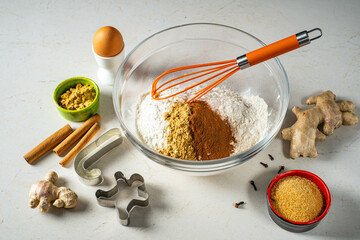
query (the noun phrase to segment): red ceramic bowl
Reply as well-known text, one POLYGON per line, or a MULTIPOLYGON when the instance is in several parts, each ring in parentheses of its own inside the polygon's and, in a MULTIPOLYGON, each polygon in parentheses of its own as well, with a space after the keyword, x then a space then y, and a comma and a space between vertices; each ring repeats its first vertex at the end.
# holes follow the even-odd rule
POLYGON ((286 230, 293 232, 303 232, 311 230, 319 224, 321 220, 325 217, 329 210, 331 203, 331 197, 330 192, 323 180, 314 174, 306 171, 300 170, 291 170, 280 174, 273 179, 270 184, 267 190, 267 199, 268 211, 271 217, 278 225, 286 230), (306 222, 295 222, 285 218, 278 213, 274 208, 271 203, 270 198, 271 189, 279 180, 289 176, 298 176, 306 178, 312 181, 318 186, 322 193, 325 199, 325 204, 326 204, 325 208, 323 212, 320 216, 313 220, 306 222))

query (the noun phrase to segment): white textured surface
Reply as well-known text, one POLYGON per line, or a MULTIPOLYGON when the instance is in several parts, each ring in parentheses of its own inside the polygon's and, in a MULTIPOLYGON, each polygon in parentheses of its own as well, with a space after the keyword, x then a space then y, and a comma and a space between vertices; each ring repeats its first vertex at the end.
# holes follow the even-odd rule
MULTIPOLYGON (((112 25, 122 32, 127 53, 144 38, 155 32, 174 25, 193 22, 215 22, 229 25, 245 30, 268 43, 306 29, 320 26, 325 34, 322 38, 297 51, 280 57, 289 77, 291 90, 290 108, 295 105, 304 106, 307 97, 328 89, 333 90, 339 98, 354 101, 359 115, 360 67, 360 1, 287 1, 204 1, 91 1, 28 1, 2 0, 0 4, 0 67, 2 88, 0 106, 2 116, 0 132, 1 139, 0 182, 0 239, 226 239, 358 239, 360 235, 360 160, 360 125, 340 128, 324 142, 317 144, 319 158, 290 160, 287 156, 289 145, 277 137, 267 149, 250 161, 224 174, 210 177, 192 177, 175 174, 148 160, 127 141, 107 155, 105 159, 99 164, 106 178, 101 188, 108 189, 113 183, 112 176, 116 170, 122 170, 127 176, 136 171, 144 176, 150 196, 150 208, 133 210, 133 226, 127 227, 120 225, 115 210, 98 206, 93 193, 100 187, 83 186, 77 178, 72 166, 63 169, 58 163, 61 158, 49 153, 32 166, 26 163, 22 156, 46 137, 67 123, 58 113, 52 102, 52 93, 57 84, 64 79, 79 75, 96 79, 97 66, 91 51, 91 39, 97 29, 105 25, 112 25), (333 201, 329 214, 314 230, 301 234, 289 233, 275 225, 268 215, 266 207, 265 190, 269 182, 275 175, 280 165, 284 165, 288 169, 305 169, 318 175, 329 185, 333 201), (45 214, 28 207, 28 192, 31 184, 43 178, 49 170, 57 171, 61 183, 77 192, 80 198, 79 205, 73 210, 54 209, 45 214), (241 200, 247 202, 242 209, 234 209, 233 203, 241 200), (255 180, 259 190, 254 192, 248 180, 255 180), (270 168, 264 169, 258 161, 268 162, 270 168), (268 159, 268 152, 274 156, 274 162, 268 159)), ((100 86, 102 94, 99 113, 104 118, 101 122, 102 132, 119 125, 112 106, 111 87, 100 86)), ((283 126, 288 126, 296 119, 290 111, 283 126)), ((69 123, 75 128, 80 125, 69 123)))

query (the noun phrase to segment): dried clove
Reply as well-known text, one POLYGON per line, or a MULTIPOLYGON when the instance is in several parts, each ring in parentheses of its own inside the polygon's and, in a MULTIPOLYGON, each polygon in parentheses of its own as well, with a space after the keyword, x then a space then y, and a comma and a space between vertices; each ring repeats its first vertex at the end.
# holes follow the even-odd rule
POLYGON ((259 163, 264 166, 266 168, 268 168, 268 164, 261 162, 259 163))
POLYGON ((257 188, 254 181, 252 180, 251 179, 250 183, 253 187, 256 192, 257 190, 257 188))
POLYGON ((244 204, 245 202, 244 201, 240 201, 240 202, 234 204, 235 208, 238 208, 239 206, 244 204))
POLYGON ((274 157, 270 154, 268 154, 269 157, 272 162, 274 159, 274 157))
POLYGON ((278 174, 282 172, 285 168, 284 166, 281 166, 278 172, 277 171, 278 174))

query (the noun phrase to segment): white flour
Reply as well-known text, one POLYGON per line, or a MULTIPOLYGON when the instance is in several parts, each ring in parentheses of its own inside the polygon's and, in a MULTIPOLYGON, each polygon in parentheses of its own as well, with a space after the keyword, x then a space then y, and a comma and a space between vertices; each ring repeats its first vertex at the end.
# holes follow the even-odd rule
POLYGON ((257 96, 238 96, 235 92, 224 89, 214 89, 204 96, 203 98, 212 108, 215 111, 224 119, 228 121, 232 129, 236 142, 234 145, 234 153, 239 153, 244 151, 255 145, 257 143, 264 137, 267 127, 267 105, 263 99, 257 96))
MULTIPOLYGON (((239 96, 231 90, 219 88, 215 88, 200 99, 206 101, 214 111, 218 113, 223 119, 228 121, 232 129, 234 138, 237 140, 234 144, 234 154, 242 152, 253 146, 263 138, 266 132, 267 126, 267 105, 263 99, 257 96, 239 96)), ((164 119, 164 113, 168 112, 173 102, 178 101, 184 102, 190 97, 191 93, 188 93, 165 100, 153 100, 149 93, 141 94, 136 116, 136 127, 139 135, 146 144, 157 150, 164 148, 166 143, 166 134, 165 130, 168 123, 164 119)))

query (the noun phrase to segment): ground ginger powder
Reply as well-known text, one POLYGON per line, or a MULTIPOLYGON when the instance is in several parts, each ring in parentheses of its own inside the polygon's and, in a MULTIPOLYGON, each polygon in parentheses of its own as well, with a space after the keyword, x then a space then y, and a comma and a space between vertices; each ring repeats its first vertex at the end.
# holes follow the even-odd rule
POLYGON ((95 89, 91 86, 87 84, 83 85, 81 84, 77 84, 75 88, 71 88, 61 95, 60 96, 60 106, 68 110, 79 110, 88 106, 93 102, 96 96, 96 94, 95 89))
POLYGON ((297 176, 288 176, 278 181, 271 190, 270 197, 271 202, 275 210, 283 217, 292 221, 299 222, 305 222, 313 220, 319 216, 320 216, 324 209, 325 201, 322 193, 315 183, 305 178, 297 176))
POLYGON ((189 117, 191 113, 190 105, 183 103, 179 102, 175 102, 170 108, 168 112, 163 115, 165 119, 169 124, 166 129, 167 133, 167 139, 165 148, 161 149, 159 152, 165 155, 177 158, 188 160, 196 160, 196 157, 194 149, 192 146, 192 139, 190 131, 189 122, 189 117))

